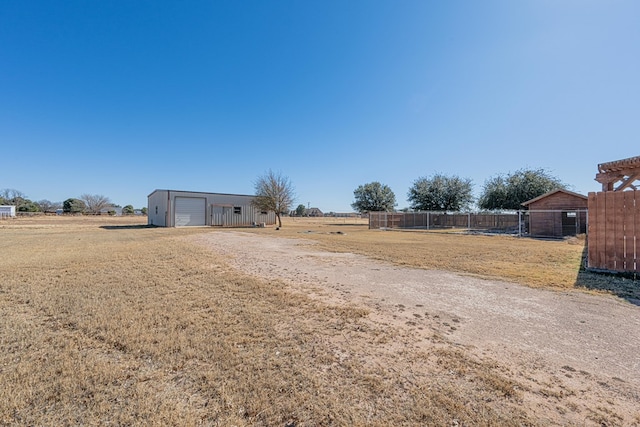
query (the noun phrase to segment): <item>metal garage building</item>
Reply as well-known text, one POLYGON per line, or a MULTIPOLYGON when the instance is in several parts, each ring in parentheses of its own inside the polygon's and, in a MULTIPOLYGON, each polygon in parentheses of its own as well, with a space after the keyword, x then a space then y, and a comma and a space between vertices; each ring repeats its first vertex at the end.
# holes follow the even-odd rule
POLYGON ((276 220, 275 212, 262 212, 255 209, 252 205, 253 196, 246 195, 167 190, 156 190, 148 195, 148 225, 168 227, 193 226, 218 226, 222 227, 247 226, 257 224, 274 225, 276 220))

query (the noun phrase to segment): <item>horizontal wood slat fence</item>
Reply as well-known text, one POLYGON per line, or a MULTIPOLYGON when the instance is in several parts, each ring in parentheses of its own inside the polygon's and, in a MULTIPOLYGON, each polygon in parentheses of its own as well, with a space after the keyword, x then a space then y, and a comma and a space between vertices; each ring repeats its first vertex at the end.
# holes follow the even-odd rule
POLYGON ((590 192, 588 198, 589 220, 588 243, 588 267, 592 269, 620 272, 640 272, 640 261, 638 257, 640 250, 640 191, 622 191, 590 192))

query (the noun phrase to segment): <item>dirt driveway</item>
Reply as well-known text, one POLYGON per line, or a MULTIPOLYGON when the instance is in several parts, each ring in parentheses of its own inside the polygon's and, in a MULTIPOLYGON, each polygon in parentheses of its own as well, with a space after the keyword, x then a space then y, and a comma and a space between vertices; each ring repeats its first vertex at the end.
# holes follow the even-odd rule
POLYGON ((227 256, 232 266, 246 273, 269 279, 279 279, 314 297, 365 305, 371 308, 371 315, 381 321, 417 328, 427 333, 439 332, 453 345, 459 345, 481 357, 491 358, 510 367, 515 375, 527 375, 531 381, 560 381, 565 386, 583 390, 587 396, 593 383, 606 390, 614 389, 629 399, 629 410, 640 403, 640 307, 614 297, 577 292, 556 292, 530 288, 521 285, 438 271, 431 271, 397 266, 349 253, 333 253, 315 249, 313 241, 262 236, 249 233, 223 231, 195 236, 198 241, 227 256))

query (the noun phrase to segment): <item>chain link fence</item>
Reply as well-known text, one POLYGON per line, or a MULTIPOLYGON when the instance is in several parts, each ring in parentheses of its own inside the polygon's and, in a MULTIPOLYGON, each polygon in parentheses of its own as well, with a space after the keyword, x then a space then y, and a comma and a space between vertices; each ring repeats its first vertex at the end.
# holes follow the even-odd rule
POLYGON ((500 213, 484 212, 480 213, 442 212, 429 211, 425 212, 369 212, 369 229, 416 229, 435 230, 458 229, 472 233, 505 234, 523 236, 560 238, 579 234, 586 233, 588 219, 587 210, 528 210, 500 213))

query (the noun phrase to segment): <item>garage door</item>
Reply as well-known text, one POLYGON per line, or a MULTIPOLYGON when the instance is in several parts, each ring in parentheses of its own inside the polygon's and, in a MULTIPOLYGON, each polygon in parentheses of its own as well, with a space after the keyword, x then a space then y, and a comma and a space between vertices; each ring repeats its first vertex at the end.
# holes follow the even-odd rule
POLYGON ((184 226, 201 226, 205 225, 206 211, 206 198, 175 197, 175 227, 184 226))

